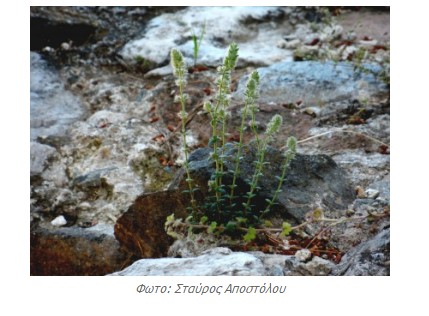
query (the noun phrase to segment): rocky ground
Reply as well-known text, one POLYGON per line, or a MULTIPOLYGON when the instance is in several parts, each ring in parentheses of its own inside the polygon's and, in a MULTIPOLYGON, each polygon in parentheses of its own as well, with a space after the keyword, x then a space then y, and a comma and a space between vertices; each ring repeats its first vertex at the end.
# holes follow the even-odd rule
MULTIPOLYGON (((227 275, 390 275, 390 270, 390 62, 389 10, 385 8, 343 8, 233 7, 224 8, 210 7, 31 7, 31 88, 30 183, 31 275, 227 275), (180 190, 184 157, 180 136, 179 105, 173 101, 176 91, 169 63, 170 48, 177 48, 184 54, 191 73, 188 78, 189 109, 188 138, 193 152, 194 172, 208 169, 200 164, 210 136, 209 117, 202 107, 204 101, 213 99, 216 92, 216 68, 222 61, 227 45, 234 40, 239 46, 239 61, 233 79, 229 141, 236 140, 245 83, 250 72, 257 68, 261 75, 258 121, 261 132, 274 114, 281 114, 284 123, 273 144, 273 162, 278 148, 283 147, 288 136, 293 135, 299 140, 298 153, 307 158, 291 172, 276 220, 290 217, 298 224, 306 220, 306 214, 318 207, 323 208, 326 216, 339 222, 329 227, 308 225, 301 236, 292 236, 287 240, 233 247, 225 241, 205 235, 175 241, 164 232, 165 217, 173 213, 184 215, 187 202, 180 190), (199 34, 204 27, 205 31, 196 67, 193 58, 192 33, 199 34)), ((246 142, 251 139, 251 131, 245 131, 246 142)), ((271 190, 267 174, 266 193, 271 190)))

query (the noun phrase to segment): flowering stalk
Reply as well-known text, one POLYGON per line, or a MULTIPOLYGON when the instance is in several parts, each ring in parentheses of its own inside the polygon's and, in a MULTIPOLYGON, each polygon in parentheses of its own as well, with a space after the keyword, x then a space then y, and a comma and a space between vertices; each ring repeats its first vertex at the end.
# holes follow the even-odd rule
POLYGON ((240 173, 240 162, 243 157, 241 156, 242 152, 243 142, 243 138, 246 120, 249 115, 249 107, 256 107, 255 103, 258 97, 259 75, 257 71, 253 71, 249 77, 246 85, 245 98, 245 104, 243 110, 241 114, 242 117, 239 132, 239 141, 237 146, 237 150, 235 160, 235 168, 233 174, 233 178, 232 183, 230 187, 230 203, 232 206, 234 197, 234 191, 236 186, 236 181, 237 177, 240 173))
POLYGON ((194 216, 197 209, 196 201, 194 197, 193 179, 191 177, 189 167, 188 157, 189 153, 189 149, 187 144, 186 129, 187 112, 186 111, 186 96, 184 93, 184 88, 186 85, 186 77, 187 71, 183 56, 178 50, 172 49, 170 54, 171 60, 171 65, 173 69, 174 76, 176 77, 176 84, 179 89, 179 99, 181 106, 181 122, 182 120, 181 132, 184 145, 184 150, 185 160, 184 165, 186 173, 186 181, 188 184, 189 192, 191 199, 191 205, 194 216))
POLYGON ((247 199, 246 203, 243 203, 244 211, 244 216, 246 216, 246 212, 252 210, 250 205, 251 199, 255 196, 254 192, 258 187, 258 182, 263 170, 265 154, 268 144, 271 140, 273 135, 278 132, 282 123, 282 118, 279 114, 275 114, 272 118, 268 124, 266 130, 266 137, 262 142, 257 150, 257 154, 258 160, 256 161, 255 170, 250 184, 250 188, 246 195, 247 199))
POLYGON ((260 145, 260 141, 257 124, 256 118, 256 114, 259 110, 258 106, 254 103, 249 106, 250 114, 250 120, 249 124, 252 131, 255 137, 256 145, 258 151, 259 151, 260 145))
POLYGON ((230 95, 231 73, 235 67, 238 56, 238 48, 237 44, 233 43, 229 47, 226 57, 224 59, 223 64, 217 69, 220 75, 217 81, 218 91, 216 97, 216 101, 214 106, 207 102, 204 107, 207 110, 211 117, 212 136, 209 142, 213 147, 212 159, 215 161, 215 169, 214 178, 210 183, 210 188, 214 191, 218 208, 221 204, 224 191, 222 183, 222 177, 224 173, 224 155, 226 139, 226 110, 230 102, 230 95))

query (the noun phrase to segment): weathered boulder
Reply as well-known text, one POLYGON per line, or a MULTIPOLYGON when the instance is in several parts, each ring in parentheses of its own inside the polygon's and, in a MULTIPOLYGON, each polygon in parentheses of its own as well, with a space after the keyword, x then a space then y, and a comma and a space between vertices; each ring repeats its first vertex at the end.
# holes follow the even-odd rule
POLYGON ((93 227, 85 229, 77 227, 67 227, 50 229, 46 228, 39 228, 31 232, 30 241, 30 275, 36 275, 76 276, 85 275, 104 275, 118 270, 132 262, 125 255, 119 251, 119 244, 113 235, 113 230, 111 226, 98 225, 93 227))
POLYGON ((358 245, 345 254, 338 266, 336 266, 333 272, 334 275, 358 276, 386 276, 390 275, 390 228, 387 228, 379 233, 371 239, 358 245))
MULTIPOLYGON (((326 208, 328 216, 339 216, 344 214, 348 204, 354 200, 354 193, 344 173, 329 156, 319 155, 311 156, 297 155, 290 167, 278 199, 279 205, 273 208, 273 214, 269 214, 274 222, 280 217, 280 222, 285 219, 298 223, 305 221, 305 215, 316 206, 321 206, 326 208)), ((189 205, 189 196, 182 192, 188 188, 181 170, 178 174, 169 191, 141 195, 135 202, 118 220, 115 226, 115 234, 122 246, 136 256, 145 258, 165 256, 172 241, 165 231, 164 224, 168 215, 175 213, 177 217, 186 217, 186 209, 189 205)), ((272 197, 277 187, 278 181, 275 177, 281 173, 282 152, 273 148, 268 148, 266 155, 266 160, 269 164, 264 171, 259 184, 261 188, 252 202, 257 210, 263 210, 266 205, 265 199, 272 197)), ((208 158, 211 152, 209 148, 195 150, 189 158, 190 171, 195 184, 201 188, 196 197, 201 203, 207 191, 207 183, 214 171, 213 164, 208 158)), ((255 150, 251 147, 247 147, 243 151, 247 153, 241 163, 241 173, 238 179, 237 194, 243 196, 247 191, 249 185, 245 182, 253 173, 253 162, 256 158, 255 150)), ((229 160, 225 164, 226 170, 234 170, 234 163, 229 160)), ((234 155, 232 146, 227 152, 228 156, 234 155)), ((232 181, 225 177, 225 185, 232 181)))
POLYGON ((302 262, 292 256, 269 254, 265 254, 261 252, 234 252, 227 248, 221 247, 217 247, 205 251, 197 257, 179 258, 142 259, 135 262, 130 266, 121 271, 109 274, 115 276, 219 276, 223 275, 236 276, 273 276, 296 275, 310 275, 317 276, 328 275, 335 265, 329 261, 316 256, 307 262, 302 262))
MULTIPOLYGON (((288 169, 278 199, 277 213, 284 219, 288 218, 300 222, 305 221, 305 214, 310 211, 316 206, 325 206, 327 213, 332 216, 340 216, 354 198, 353 190, 345 173, 328 155, 303 155, 297 154, 288 169)), ((281 151, 268 146, 265 156, 267 164, 264 168, 258 184, 261 188, 254 199, 255 208, 264 209, 266 205, 265 199, 272 197, 277 187, 278 183, 276 176, 280 175, 284 158, 281 151)), ((197 183, 206 184, 214 171, 213 164, 209 159, 211 151, 209 148, 195 150, 190 157, 190 173, 197 183)), ((240 163, 240 173, 238 177, 238 185, 237 194, 245 194, 248 189, 248 183, 254 172, 254 163, 256 159, 256 149, 252 146, 245 146, 244 150, 245 154, 240 163)), ((231 181, 231 177, 227 170, 234 170, 235 166, 234 160, 235 150, 231 145, 226 152, 227 159, 225 163, 226 171, 225 182, 227 186, 231 181)), ((175 180, 180 183, 179 188, 185 189, 186 184, 180 177, 175 180)))
POLYGON ((251 254, 239 252, 233 252, 227 248, 214 248, 205 252, 200 256, 192 258, 172 258, 150 259, 142 259, 134 263, 130 266, 123 270, 112 274, 118 276, 142 276, 146 275, 159 276, 218 276, 222 275, 239 276, 256 276, 264 275, 265 269, 261 261, 251 254))
POLYGON ((122 248, 133 256, 139 258, 145 258, 162 257, 166 255, 169 247, 173 240, 166 233, 164 229, 164 224, 167 217, 173 213, 180 217, 186 215, 187 197, 179 191, 173 191, 169 190, 154 193, 144 194, 138 197, 130 208, 117 221, 115 225, 115 236, 120 243, 122 248))
POLYGON ((287 256, 285 262, 284 275, 289 276, 323 276, 330 275, 334 268, 335 264, 325 259, 318 257, 313 257, 310 261, 306 262, 300 261, 297 257, 293 256, 287 256))
MULTIPOLYGON (((343 62, 333 63, 335 62, 304 61, 302 62, 281 62, 273 64, 271 66, 258 69, 260 76, 260 102, 267 103, 271 102, 283 104, 288 104, 300 101, 306 106, 316 106, 321 108, 321 113, 318 115, 324 115, 334 111, 327 106, 331 103, 339 101, 347 100, 351 101, 356 99, 361 100, 367 99, 378 94, 388 92, 387 85, 377 78, 377 73, 381 72, 382 68, 380 66, 371 64, 365 65, 366 71, 357 70, 352 63, 343 62)), ((238 88, 234 96, 237 100, 243 98, 248 77, 244 77, 240 80, 238 88)))
POLYGON ((233 41, 240 42, 240 58, 239 63, 267 65, 280 60, 292 60, 292 52, 278 47, 277 42, 284 34, 285 30, 291 31, 292 29, 287 19, 282 18, 286 15, 284 8, 271 7, 189 7, 179 11, 161 15, 151 20, 143 34, 125 45, 121 52, 122 57, 130 62, 134 61, 139 57, 154 65, 167 65, 170 51, 174 46, 182 51, 189 64, 192 64, 193 54, 192 34, 199 36, 205 24, 205 33, 199 54, 199 62, 206 65, 216 66, 220 64, 224 56, 226 47, 233 41), (258 27, 265 28, 266 32, 259 32, 258 27))

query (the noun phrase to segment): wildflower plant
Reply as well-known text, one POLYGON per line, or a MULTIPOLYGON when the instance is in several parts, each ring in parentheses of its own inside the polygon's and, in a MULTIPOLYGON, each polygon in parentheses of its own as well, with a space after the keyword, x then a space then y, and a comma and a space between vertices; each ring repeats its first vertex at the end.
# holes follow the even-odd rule
MULTIPOLYGON (((233 178, 232 183, 230 186, 230 193, 229 198, 231 207, 235 207, 234 200, 234 191, 237 186, 236 181, 239 174, 240 176, 240 162, 243 158, 242 154, 243 144, 243 139, 245 128, 246 121, 252 110, 256 109, 256 103, 258 96, 259 79, 259 75, 257 71, 253 71, 249 77, 246 85, 245 98, 245 102, 243 110, 241 114, 241 124, 239 130, 239 140, 237 146, 237 150, 235 158, 235 167, 233 171, 233 178)), ((254 135, 257 136, 257 134, 254 135)))
POLYGON ((216 82, 218 89, 215 99, 215 105, 207 101, 204 105, 204 109, 210 114, 210 123, 212 130, 212 136, 209 141, 209 145, 213 147, 213 151, 211 157, 215 164, 215 171, 211 180, 209 183, 211 192, 214 192, 215 198, 215 207, 219 213, 220 211, 220 207, 224 201, 224 197, 226 193, 225 186, 222 182, 224 174, 225 151, 226 137, 225 139, 226 131, 227 109, 230 103, 231 81, 231 72, 235 67, 238 56, 238 46, 233 42, 229 47, 226 57, 224 58, 223 65, 219 66, 218 69, 219 76, 216 82))
POLYGON ((186 85, 186 77, 187 71, 184 60, 183 56, 177 49, 172 49, 170 55, 171 59, 171 63, 176 80, 176 84, 179 89, 179 93, 178 98, 181 105, 181 110, 180 114, 181 118, 181 131, 183 143, 184 155, 185 157, 184 166, 186 173, 186 179, 185 179, 188 184, 188 192, 186 192, 190 194, 190 201, 192 212, 195 215, 197 208, 194 192, 196 189, 193 185, 193 180, 190 174, 188 158, 189 154, 189 148, 187 144, 186 127, 187 114, 186 109, 186 101, 187 97, 184 92, 184 88, 186 85))
MULTIPOLYGON (((244 105, 241 114, 241 123, 239 127, 239 141, 233 145, 233 151, 226 143, 226 137, 227 115, 231 97, 231 75, 236 65, 239 51, 237 44, 231 43, 221 66, 217 69, 219 76, 216 81, 217 91, 213 102, 205 102, 204 109, 209 114, 212 133, 209 143, 212 151, 209 159, 213 162, 214 170, 208 183, 209 195, 203 205, 197 205, 194 195, 195 189, 188 162, 189 150, 186 135, 186 95, 184 91, 186 84, 186 77, 187 71, 182 54, 174 48, 171 52, 171 63, 179 92, 178 97, 181 107, 182 127, 181 131, 185 158, 184 166, 188 188, 185 192, 190 195, 190 206, 191 214, 184 222, 174 219, 173 215, 169 216, 166 223, 166 230, 171 235, 178 236, 173 229, 184 225, 190 228, 206 228, 208 233, 218 233, 233 230, 245 231, 244 240, 249 241, 255 238, 258 231, 257 226, 263 226, 263 218, 268 214, 275 203, 284 181, 289 166, 295 155, 297 142, 293 136, 288 138, 281 168, 281 175, 277 177, 278 181, 278 186, 271 199, 266 200, 267 204, 265 208, 256 209, 252 202, 259 189, 259 181, 268 162, 265 161, 265 156, 268 146, 282 125, 282 118, 279 114, 274 115, 268 124, 264 134, 259 134, 256 122, 258 91, 260 78, 257 71, 253 71, 250 75, 246 85, 244 105), (237 192, 243 192, 237 189, 237 180, 241 173, 241 163, 244 158, 244 134, 246 127, 246 123, 250 118, 250 127, 255 139, 256 149, 256 157, 253 174, 247 181, 248 190, 246 194, 237 197, 237 192), (227 160, 233 164, 233 168, 226 172, 225 164, 227 160)), ((290 224, 284 223, 283 231, 289 231, 290 224)))

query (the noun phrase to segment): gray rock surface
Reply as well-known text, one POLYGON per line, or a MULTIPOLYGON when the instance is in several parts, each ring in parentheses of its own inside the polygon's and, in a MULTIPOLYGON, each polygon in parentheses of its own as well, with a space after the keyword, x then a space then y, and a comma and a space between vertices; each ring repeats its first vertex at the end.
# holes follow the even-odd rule
MULTIPOLYGON (((353 190, 345 173, 330 157, 323 155, 303 155, 297 154, 288 169, 282 189, 278 196, 278 202, 285 211, 280 211, 282 218, 288 218, 292 217, 299 222, 305 221, 305 214, 318 206, 327 208, 329 216, 339 216, 354 199, 353 190)), ((269 147, 266 153, 265 161, 270 163, 265 168, 259 182, 261 189, 255 199, 254 203, 263 208, 266 198, 270 198, 277 187, 278 181, 275 176, 281 174, 281 166, 283 159, 281 151, 269 147)), ((190 157, 190 170, 197 183, 207 182, 214 170, 211 163, 208 159, 211 149, 197 149, 190 157)), ((240 167, 241 173, 238 179, 239 183, 238 193, 245 194, 248 187, 245 183, 252 177, 254 168, 253 161, 257 159, 255 149, 251 146, 244 150, 247 154, 242 161, 240 167)), ((231 158, 225 164, 227 170, 234 170, 234 164, 231 158)), ((230 149, 226 154, 234 158, 234 149, 230 149)), ((224 183, 228 183, 227 176, 224 183)))
MULTIPOLYGON (((268 103, 271 102, 282 104, 294 103, 300 100, 306 106, 317 106, 322 108, 320 116, 324 114, 323 107, 327 104, 338 101, 359 99, 360 100, 367 99, 383 91, 388 91, 384 83, 377 79, 375 75, 371 73, 355 70, 353 64, 345 62, 333 63, 334 62, 303 61, 301 62, 281 62, 273 64, 268 67, 258 69, 260 76, 260 102, 268 103)), ((234 98, 242 99, 248 77, 243 77, 240 82, 234 98)), ((374 65, 368 65, 364 66, 371 71, 377 73, 381 71, 381 67, 374 65)))
POLYGON ((113 276, 220 276, 224 275, 235 276, 282 276, 286 275, 315 276, 320 276, 329 275, 335 265, 331 262, 316 256, 306 263, 302 262, 293 256, 266 254, 259 252, 232 252, 229 248, 218 247, 204 251, 197 257, 178 258, 142 259, 135 262, 124 270, 109 274, 113 276))
POLYGON ((38 175, 42 173, 45 169, 47 164, 47 160, 51 157, 56 153, 56 149, 50 146, 42 144, 35 142, 30 142, 30 176, 38 175))
POLYGON ((57 73, 49 68, 47 64, 39 54, 31 51, 30 94, 30 114, 31 140, 35 140, 39 137, 45 138, 49 136, 63 137, 71 124, 83 117, 86 110, 79 98, 74 95, 65 89, 61 79, 57 73))
POLYGON ((358 276, 386 276, 390 275, 390 228, 388 228, 379 233, 371 239, 357 246, 344 255, 340 263, 335 269, 333 273, 335 275, 358 276))
POLYGON ((227 248, 215 248, 204 252, 201 256, 193 258, 172 258, 150 259, 142 259, 137 261, 122 271, 111 274, 118 276, 122 275, 133 276, 219 276, 223 275, 236 276, 257 276, 264 275, 265 269, 261 261, 253 255, 246 253, 236 253, 227 248))
POLYGON ((297 257, 293 256, 288 256, 285 261, 284 275, 289 276, 325 276, 330 275, 335 266, 336 265, 329 261, 318 257, 313 257, 310 261, 306 262, 301 262, 297 257))
MULTIPOLYGON (((360 185, 364 187, 368 187, 372 183, 383 180, 390 171, 390 155, 386 155, 375 152, 366 153, 366 155, 362 149, 356 149, 352 150, 345 150, 336 154, 332 157, 336 163, 346 170, 349 176, 352 181, 353 185, 360 185)), ((387 191, 385 186, 383 196, 386 196, 387 191)))
POLYGON ((368 188, 375 191, 379 192, 377 199, 381 199, 385 200, 390 201, 390 177, 389 175, 385 176, 382 180, 376 181, 369 185, 368 188))

